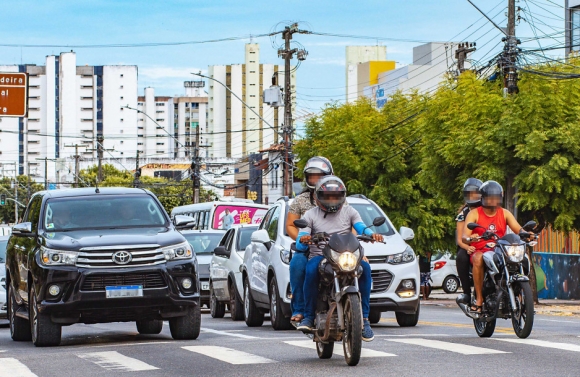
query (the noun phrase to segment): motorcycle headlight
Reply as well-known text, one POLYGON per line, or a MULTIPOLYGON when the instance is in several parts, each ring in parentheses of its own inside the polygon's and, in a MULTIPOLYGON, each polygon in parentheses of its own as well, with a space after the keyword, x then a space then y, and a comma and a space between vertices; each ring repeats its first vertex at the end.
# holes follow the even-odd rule
POLYGON ((408 245, 406 249, 404 252, 396 254, 390 255, 387 258, 387 263, 392 264, 400 264, 409 263, 415 260, 415 255, 413 249, 409 246, 408 245))
POLYGON ((67 251, 51 249, 43 246, 42 245, 40 250, 41 256, 41 262, 45 265, 49 266, 60 265, 75 265, 78 257, 78 252, 72 251, 67 251))
POLYGON ((511 246, 507 246, 505 247, 507 256, 510 262, 519 263, 523 260, 525 252, 525 245, 513 245, 511 246))
POLYGON ((360 256, 360 249, 358 249, 354 252, 347 252, 339 253, 331 249, 331 257, 333 262, 338 265, 341 270, 347 272, 353 271, 356 267, 358 263, 360 256))
POLYGON ((191 258, 193 254, 191 246, 188 242, 185 242, 180 244, 167 247, 161 248, 161 250, 165 256, 165 260, 170 260, 187 259, 191 258))

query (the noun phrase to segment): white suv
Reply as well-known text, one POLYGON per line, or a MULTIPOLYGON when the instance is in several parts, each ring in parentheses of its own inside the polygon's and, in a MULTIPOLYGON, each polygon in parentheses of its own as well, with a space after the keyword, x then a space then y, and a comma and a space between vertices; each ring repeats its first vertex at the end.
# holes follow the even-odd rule
POLYGON ((228 305, 231 315, 232 320, 236 321, 244 319, 243 304, 243 287, 240 267, 243 261, 243 257, 247 246, 249 245, 252 233, 258 229, 258 226, 246 225, 240 225, 228 230, 217 247, 214 249, 209 268, 210 274, 210 304, 211 314, 213 318, 222 318, 225 313, 225 306, 228 305))
MULTIPOLYGON (((261 326, 264 320, 264 314, 269 311, 273 328, 278 330, 292 328, 289 321, 291 314, 290 304, 291 294, 289 279, 289 259, 292 240, 286 233, 286 221, 288 209, 291 201, 283 197, 275 203, 265 216, 258 230, 252 234, 251 241, 246 250, 243 263, 241 267, 244 291, 244 315, 247 326, 261 326)), ((386 243, 363 244, 364 252, 370 263, 372 271, 371 306, 370 323, 379 323, 381 312, 395 311, 399 326, 415 326, 418 321, 420 308, 419 303, 419 272, 418 261, 412 248, 405 242, 415 237, 411 229, 402 226, 398 233, 384 212, 372 201, 361 195, 347 197, 347 202, 359 212, 365 224, 370 225, 375 217, 386 216, 387 222, 373 231, 384 235, 386 243)))

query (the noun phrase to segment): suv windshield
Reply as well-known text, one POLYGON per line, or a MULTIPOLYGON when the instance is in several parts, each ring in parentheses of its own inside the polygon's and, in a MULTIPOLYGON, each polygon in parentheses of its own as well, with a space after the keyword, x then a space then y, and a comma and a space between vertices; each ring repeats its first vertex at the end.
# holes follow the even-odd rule
POLYGON ((375 204, 368 202, 370 203, 359 203, 349 204, 358 211, 362 219, 366 226, 371 226, 370 229, 377 233, 387 236, 394 235, 394 230, 390 226, 389 222, 387 221, 379 227, 371 227, 373 220, 377 217, 384 216, 384 215, 375 204))
POLYGON ((97 196, 50 199, 47 203, 44 216, 44 228, 48 231, 64 231, 82 229, 152 227, 167 226, 167 221, 162 210, 154 199, 148 195, 128 195, 118 196, 105 195, 97 196))
POLYGON ((239 233, 237 245, 237 251, 245 251, 246 247, 250 244, 251 240, 251 236, 253 232, 254 232, 259 228, 255 227, 249 227, 247 228, 243 228, 239 230, 239 233))
POLYGON ((184 233, 183 235, 191 245, 195 253, 199 255, 202 254, 211 254, 218 245, 225 233, 184 233))
POLYGON ((6 248, 7 244, 7 240, 3 241, 0 241, 0 263, 5 263, 6 248))

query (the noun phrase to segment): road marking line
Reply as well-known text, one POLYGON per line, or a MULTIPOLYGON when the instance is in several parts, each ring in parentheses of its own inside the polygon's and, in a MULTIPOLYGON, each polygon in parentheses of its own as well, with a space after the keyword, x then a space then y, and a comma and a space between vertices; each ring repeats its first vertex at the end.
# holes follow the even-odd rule
POLYGON ((107 352, 99 352, 76 355, 80 358, 90 361, 108 370, 131 371, 136 371, 157 370, 158 368, 133 358, 125 356, 115 351, 109 351, 107 352))
POLYGON ((36 375, 30 371, 30 369, 16 359, 12 358, 0 358, 0 377, 36 377, 36 375))
POLYGON ((247 339, 261 339, 258 337, 241 334, 236 334, 223 331, 215 330, 216 329, 201 328, 201 331, 214 334, 223 335, 240 338, 247 339))
POLYGON ((166 342, 157 342, 154 341, 150 342, 130 343, 109 344, 107 345, 90 346, 93 348, 103 348, 110 347, 129 346, 145 345, 149 345, 153 344, 155 345, 159 344, 163 344, 173 343, 175 342, 164 341, 166 342))
POLYGON ((559 349, 569 351, 580 352, 580 345, 564 343, 551 342, 547 341, 532 339, 508 339, 502 338, 504 339, 494 339, 500 341, 520 344, 524 344, 542 347, 559 349))
POLYGON ((255 364, 276 363, 277 361, 266 358, 241 351, 219 346, 184 346, 183 349, 206 356, 235 365, 246 364, 255 364))
MULTIPOLYGON (((419 321, 417 325, 436 326, 450 327, 463 328, 469 328, 474 329, 474 326, 470 324, 466 324, 452 323, 445 322, 423 321, 419 321)), ((513 329, 509 328, 502 328, 496 327, 495 332, 508 333, 513 333, 513 329)), ((386 318, 382 318, 379 322, 388 323, 396 323, 396 319, 386 318)))
POLYGON ((0 353, 6 352, 6 350, 0 350, 0 353))
MULTIPOLYGON (((425 337, 423 336, 430 337, 434 336, 441 337, 448 337, 452 335, 446 334, 382 334, 380 335, 375 335, 375 337, 425 337)), ((468 334, 453 334, 453 336, 464 335, 470 335, 468 334)))
MULTIPOLYGON (((362 348, 361 357, 369 358, 372 357, 392 357, 398 355, 377 351, 373 350, 364 348, 362 348)), ((294 346, 312 349, 316 350, 316 343, 311 340, 304 340, 300 341, 285 341, 284 343, 294 346)), ((340 344, 335 344, 333 354, 344 356, 344 350, 340 344)))
POLYGON ((387 341, 421 346, 429 348, 433 348, 462 354, 467 355, 490 354, 495 354, 510 353, 502 351, 486 348, 472 346, 463 344, 439 341, 437 340, 417 338, 410 338, 406 339, 384 339, 387 341))

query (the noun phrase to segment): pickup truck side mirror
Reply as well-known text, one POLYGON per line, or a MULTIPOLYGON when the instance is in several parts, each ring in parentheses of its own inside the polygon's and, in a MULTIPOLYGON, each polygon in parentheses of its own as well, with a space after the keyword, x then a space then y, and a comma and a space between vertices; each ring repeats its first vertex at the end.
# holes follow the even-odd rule
POLYGON ((24 222, 14 226, 12 229, 12 234, 16 236, 19 236, 28 237, 32 236, 32 223, 30 222, 24 222))
POLYGON ((219 246, 214 249, 214 255, 222 257, 230 258, 230 252, 223 246, 219 246))

